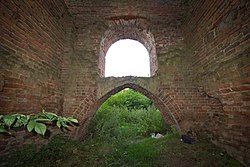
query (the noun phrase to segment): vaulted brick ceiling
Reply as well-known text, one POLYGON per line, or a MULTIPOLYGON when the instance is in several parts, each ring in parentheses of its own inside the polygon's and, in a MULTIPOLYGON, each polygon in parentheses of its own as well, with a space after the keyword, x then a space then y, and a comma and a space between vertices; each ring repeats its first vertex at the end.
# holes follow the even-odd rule
MULTIPOLYGON (((153 35, 156 42, 155 46, 158 52, 159 53, 163 47, 165 48, 169 45, 180 45, 182 41, 181 29, 180 29, 183 17, 183 5, 183 0, 65 0, 68 10, 72 16, 74 21, 74 26, 76 30, 75 48, 79 50, 84 49, 94 51, 99 55, 100 49, 100 42, 103 40, 105 32, 111 28, 117 25, 124 27, 130 26, 131 27, 139 27, 140 31, 144 30, 152 32, 153 35)), ((120 39, 125 38, 129 38, 137 40, 143 43, 139 38, 134 38, 127 34, 127 35, 120 34, 120 39)), ((112 39, 108 41, 115 42, 112 39)), ((134 31, 130 31, 130 33, 134 33, 134 31)))
POLYGON ((64 0, 71 14, 75 18, 76 27, 80 27, 85 25, 91 23, 99 21, 101 22, 105 20, 116 20, 120 18, 125 19, 144 18, 150 20, 150 22, 163 22, 170 23, 172 19, 180 19, 180 14, 182 10, 181 4, 181 0, 135 0, 78 0, 64 0))

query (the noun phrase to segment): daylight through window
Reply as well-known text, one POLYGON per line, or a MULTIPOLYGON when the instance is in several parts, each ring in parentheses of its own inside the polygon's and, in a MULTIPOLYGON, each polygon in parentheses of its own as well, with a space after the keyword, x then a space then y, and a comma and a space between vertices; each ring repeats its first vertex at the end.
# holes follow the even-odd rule
POLYGON ((150 77, 150 64, 149 55, 147 49, 141 43, 134 40, 126 39, 122 40, 120 40, 116 42, 112 45, 111 46, 107 52, 105 60, 105 77, 111 77, 109 76, 118 77, 129 76, 146 77, 150 77))

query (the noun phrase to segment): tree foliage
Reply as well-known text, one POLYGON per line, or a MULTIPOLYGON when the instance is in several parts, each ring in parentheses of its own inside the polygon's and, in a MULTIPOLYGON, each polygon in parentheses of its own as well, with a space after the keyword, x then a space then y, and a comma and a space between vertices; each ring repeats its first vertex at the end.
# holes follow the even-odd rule
POLYGON ((163 118, 159 110, 155 108, 150 99, 139 93, 130 89, 126 89, 111 97, 105 102, 102 105, 98 110, 96 114, 93 118, 90 124, 90 133, 93 137, 102 138, 111 138, 115 139, 120 138, 132 138, 142 136, 146 136, 154 132, 163 132, 167 127, 163 118))
POLYGON ((131 89, 125 89, 114 95, 104 102, 102 106, 105 107, 105 106, 116 107, 125 107, 129 109, 139 109, 143 108, 145 109, 152 105, 152 104, 151 100, 142 94, 135 91, 131 89))

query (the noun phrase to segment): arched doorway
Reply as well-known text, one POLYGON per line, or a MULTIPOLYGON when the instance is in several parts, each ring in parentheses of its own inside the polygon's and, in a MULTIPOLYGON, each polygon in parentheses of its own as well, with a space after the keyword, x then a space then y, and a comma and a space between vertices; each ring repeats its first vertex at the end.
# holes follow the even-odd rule
POLYGON ((172 113, 174 111, 169 111, 168 107, 155 95, 146 89, 136 84, 131 83, 127 83, 117 87, 107 93, 95 102, 89 109, 88 113, 90 113, 87 118, 86 118, 80 122, 80 126, 76 131, 73 138, 78 139, 84 138, 84 137, 86 134, 86 129, 90 119, 91 119, 100 106, 111 96, 119 92, 124 89, 129 88, 134 90, 144 95, 150 99, 154 104, 156 108, 158 108, 161 112, 167 124, 174 125, 179 133, 181 133, 181 130, 177 121, 172 113))

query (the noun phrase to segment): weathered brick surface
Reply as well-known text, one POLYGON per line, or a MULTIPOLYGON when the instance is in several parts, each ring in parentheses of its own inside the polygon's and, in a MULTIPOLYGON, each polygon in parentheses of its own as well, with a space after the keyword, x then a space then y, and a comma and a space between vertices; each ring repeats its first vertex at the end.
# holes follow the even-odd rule
POLYGON ((194 1, 189 4, 190 10, 189 17, 186 21, 184 30, 185 38, 187 44, 192 53, 192 58, 193 74, 192 79, 195 84, 204 88, 208 95, 219 99, 223 108, 223 116, 221 120, 219 120, 219 127, 215 127, 212 129, 217 138, 213 139, 215 143, 223 147, 231 154, 245 164, 250 164, 249 160, 250 140, 250 133, 249 129, 250 125, 250 104, 249 100, 250 94, 250 78, 249 76, 250 68, 249 50, 250 46, 249 37, 250 33, 249 28, 250 19, 249 21, 250 12, 249 14, 250 2, 243 0, 228 1, 205 0, 201 1, 194 1))
MULTIPOLYGON (((122 1, 76 0, 23 1, 25 2, 2 0, 1 4, 0 55, 0 113, 33 113, 39 111, 41 107, 66 115, 72 115, 80 120, 81 126, 72 130, 72 136, 76 138, 84 136, 88 122, 101 104, 110 96, 127 87, 134 89, 148 96, 157 106, 168 123, 176 125, 181 133, 192 132, 198 136, 210 136, 214 143, 224 148, 245 165, 249 163, 249 141, 250 135, 249 122, 249 81, 249 3, 245 0, 222 1, 214 0, 191 0, 187 1, 177 0, 122 1), (112 43, 125 38, 133 39, 142 42, 149 52, 151 65, 151 78, 126 77, 122 78, 103 78, 105 67, 105 54, 112 43)), ((16 140, 4 138, 0 140, 0 148, 7 143, 8 149, 29 140, 29 136, 16 140)))
MULTIPOLYGON (((22 113, 27 114, 40 112, 41 108, 58 113, 62 111, 63 101, 61 76, 64 58, 64 55, 66 44, 67 25, 70 18, 65 4, 58 0, 52 1, 17 1, 1 0, 0 5, 0 114, 15 113, 22 113)), ((6 149, 7 150, 1 149, 1 151, 7 151, 16 146, 22 145, 28 137, 30 136, 23 132, 18 132, 16 137, 5 138, 1 134, 0 138, 5 140, 0 143, 5 145, 6 149)))
MULTIPOLYGON (((168 81, 172 83, 181 76, 185 76, 182 70, 177 70, 175 58, 177 53, 178 61, 186 62, 182 61, 179 56, 184 56, 183 52, 184 44, 179 27, 181 22, 181 5, 180 1, 170 1, 166 2, 154 1, 149 1, 145 3, 141 1, 136 1, 132 3, 113 1, 98 1, 98 3, 93 3, 93 1, 65 1, 75 21, 75 39, 73 45, 74 49, 69 70, 69 79, 65 86, 66 90, 64 97, 64 112, 69 114, 76 113, 79 118, 87 111, 79 110, 79 108, 87 109, 90 104, 96 105, 92 101, 96 101, 100 98, 99 93, 103 87, 102 83, 98 82, 99 78, 103 77, 105 66, 105 55, 110 45, 120 39, 128 38, 140 41, 148 50, 150 55, 151 69, 151 75, 155 75, 157 78, 163 78, 163 82, 168 81), (164 63, 169 63, 167 70, 164 63), (162 55, 156 59, 157 53, 162 55), (92 103, 85 102, 87 98, 92 103), (169 51, 173 53, 167 57, 169 51), (164 76, 171 76, 171 80, 167 77, 164 76), (90 100, 89 95, 93 95, 90 100), (162 73, 162 75, 157 74, 162 73)), ((150 91, 155 93, 157 89, 157 84, 142 85, 150 90, 152 85, 155 91, 150 91)), ((116 84, 113 86, 106 85, 107 90, 115 89, 122 84, 116 84)), ((125 80, 124 84, 134 82, 131 80, 125 80)), ((155 82, 160 83, 160 79, 155 82)))
POLYGON ((0 60, 1 83, 0 102, 0 107, 1 113, 7 113, 20 112, 24 113, 39 112, 42 107, 58 112, 61 108, 60 99, 62 98, 61 87, 61 75, 63 56, 63 50, 65 37, 64 18, 67 13, 65 6, 59 1, 45 1, 47 2, 29 1, 22 2, 14 1, 1 1, 1 29, 0 34, 1 46, 0 51, 1 55, 0 60))
POLYGON ((158 64, 156 56, 155 40, 151 32, 148 30, 146 18, 137 17, 133 16, 123 16, 121 17, 116 18, 118 17, 110 18, 112 19, 106 21, 108 25, 109 26, 107 31, 105 31, 103 36, 101 40, 100 48, 99 67, 99 75, 104 78, 105 68, 105 57, 108 50, 111 45, 117 41, 121 39, 134 39, 142 43, 148 51, 150 59, 150 76, 152 76, 156 75, 156 71, 158 70, 158 64))

